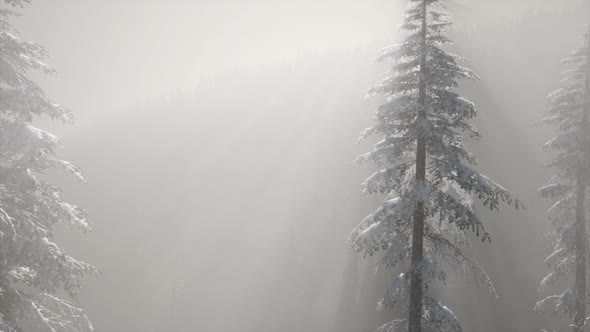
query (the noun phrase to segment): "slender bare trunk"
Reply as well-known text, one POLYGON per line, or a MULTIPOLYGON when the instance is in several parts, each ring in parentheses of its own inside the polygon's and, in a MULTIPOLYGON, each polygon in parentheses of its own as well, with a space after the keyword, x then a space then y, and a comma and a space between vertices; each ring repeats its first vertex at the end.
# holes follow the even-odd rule
MULTIPOLYGON (((588 172, 586 159, 584 160, 578 171, 577 177, 576 210, 576 278, 575 282, 576 292, 576 312, 574 320, 573 332, 581 332, 585 330, 586 316, 586 285, 587 263, 586 240, 587 235, 585 209, 587 180, 586 179, 588 172)), ((588 31, 587 60, 586 68, 585 93, 585 102, 582 123, 588 129, 588 115, 590 112, 590 105, 589 101, 590 97, 590 31, 588 31)))
POLYGON ((584 329, 586 314, 586 245, 586 235, 585 200, 585 192, 586 186, 583 172, 580 172, 577 179, 577 192, 576 215, 576 281, 576 311, 573 332, 580 332, 586 330, 584 329))
MULTIPOLYGON (((422 328, 423 300, 424 294, 422 275, 418 270, 419 265, 423 259, 423 246, 425 215, 424 201, 418 199, 415 207, 413 219, 412 254, 411 262, 412 268, 410 291, 409 332, 421 332, 422 328)), ((427 8, 425 0, 422 3, 421 53, 420 68, 419 96, 418 105, 419 109, 418 116, 420 120, 426 120, 426 114, 425 103, 426 95, 426 85, 424 79, 426 71, 426 57, 425 53, 427 24, 426 19, 427 8)), ((425 183, 426 167, 426 142, 423 135, 419 135, 417 139, 416 166, 416 183, 417 189, 425 183)))

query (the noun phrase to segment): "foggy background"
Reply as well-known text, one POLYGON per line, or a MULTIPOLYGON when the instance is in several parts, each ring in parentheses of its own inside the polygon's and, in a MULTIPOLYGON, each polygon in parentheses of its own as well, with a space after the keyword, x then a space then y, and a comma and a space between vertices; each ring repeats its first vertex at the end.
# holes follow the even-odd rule
MULTIPOLYGON (((379 203, 380 197, 360 197, 360 184, 371 172, 371 166, 357 166, 350 162, 367 149, 370 143, 354 144, 359 132, 371 124, 370 116, 379 99, 362 100, 363 91, 384 75, 387 67, 372 63, 377 50, 399 40, 398 28, 406 2, 400 0, 204 1, 127 1, 56 0, 33 2, 16 23, 23 37, 43 45, 51 52, 49 63, 60 72, 57 78, 38 77, 50 97, 75 111, 76 125, 50 127, 66 144, 63 156, 83 167, 90 183, 82 185, 57 177, 69 200, 88 210, 96 230, 82 237, 64 232, 59 234, 66 250, 100 268, 101 277, 87 279, 79 300, 99 331, 372 331, 393 316, 391 312, 375 313, 388 273, 374 274, 372 261, 362 259, 346 248, 345 240, 354 226, 379 203)), ((467 278, 453 276, 441 297, 461 319, 467 332, 534 331, 568 326, 566 317, 541 316, 532 312, 543 273, 548 228, 544 213, 549 204, 534 193, 549 178, 550 172, 541 166, 548 157, 540 148, 552 132, 531 125, 543 116, 546 95, 557 87, 564 66, 559 63, 578 43, 590 10, 581 0, 452 1, 448 8, 456 17, 453 35, 456 51, 471 60, 469 64, 483 79, 478 82, 465 82, 461 91, 478 105, 480 114, 476 121, 485 137, 471 146, 480 160, 479 170, 496 179, 524 201, 527 211, 482 212, 494 241, 490 246, 473 239, 473 252, 492 277, 500 297, 496 298, 467 278)))

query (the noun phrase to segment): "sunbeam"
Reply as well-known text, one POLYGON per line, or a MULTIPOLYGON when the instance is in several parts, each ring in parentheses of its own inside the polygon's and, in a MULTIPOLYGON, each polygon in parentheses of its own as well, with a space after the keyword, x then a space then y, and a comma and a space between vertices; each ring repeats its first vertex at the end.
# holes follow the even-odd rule
MULTIPOLYGON (((44 52, 6 32, 0 10, 0 111, 0 287, 0 331, 83 332, 91 329, 84 312, 96 331, 310 332, 373 331, 397 316, 411 315, 402 308, 380 312, 376 310, 385 290, 403 269, 421 276, 411 261, 376 271, 375 265, 384 252, 403 240, 386 242, 403 232, 396 229, 379 235, 379 253, 368 245, 379 222, 352 230, 381 204, 401 206, 402 194, 391 188, 393 182, 414 181, 412 209, 430 192, 418 185, 431 179, 389 179, 379 182, 378 196, 364 196, 360 184, 379 168, 404 161, 412 153, 377 160, 377 165, 354 163, 361 154, 405 135, 417 135, 410 148, 423 138, 409 127, 394 134, 392 127, 413 124, 414 116, 397 123, 399 114, 428 108, 414 101, 382 107, 379 115, 371 116, 381 105, 413 91, 411 87, 391 95, 366 97, 371 86, 393 72, 375 60, 381 49, 402 42, 416 22, 404 23, 404 12, 423 0, 313 1, 233 1, 163 1, 15 0, 1 3, 23 14, 11 19, 23 40, 35 40, 48 50, 46 61, 60 73, 55 77, 33 71, 44 52), (86 215, 61 201, 61 191, 41 191, 43 180, 60 186, 64 199, 85 208, 94 230, 81 236, 70 231, 70 223, 85 229, 86 215), (81 167, 88 180, 84 186, 65 179, 51 169, 56 165, 79 177, 79 169, 54 157, 54 152, 81 167), (42 300, 22 296, 29 310, 15 315, 11 300, 39 287, 42 300), (14 185, 11 171, 26 175, 25 196, 2 190, 14 185), (383 136, 357 142, 358 134, 381 121, 383 136), (75 122, 66 128, 51 121, 68 115, 53 100, 73 110, 75 122), (99 273, 59 251, 62 247, 74 256, 97 266, 99 273), (53 135, 35 129, 31 124, 54 131, 63 140, 64 151, 53 135), (39 247, 49 254, 29 264, 27 260, 39 247), (29 235, 16 232, 27 225, 36 225, 29 235), (50 296, 72 296, 72 303, 59 301, 50 296), (55 271, 40 266, 57 259, 55 271), (80 282, 79 294, 66 294, 80 282), (36 281, 45 276, 59 281, 36 281), (76 319, 68 321, 67 309, 76 319), (3 295, 6 287, 13 298, 3 295)), ((457 138, 448 149, 466 145, 478 159, 477 171, 496 180, 523 202, 525 209, 488 212, 490 208, 479 203, 472 205, 493 241, 482 243, 473 222, 460 230, 473 244, 464 251, 487 271, 499 296, 461 273, 435 274, 445 281, 431 290, 445 301, 425 315, 424 322, 456 318, 463 325, 445 331, 495 332, 571 331, 568 315, 550 316, 534 312, 551 242, 545 236, 553 230, 544 212, 555 203, 540 196, 538 191, 556 172, 543 166, 555 155, 542 149, 556 128, 536 126, 548 108, 547 94, 557 89, 566 67, 559 63, 578 45, 590 11, 588 2, 576 0, 443 0, 455 23, 448 31, 454 42, 443 50, 463 55, 480 80, 460 82, 457 88, 447 78, 429 84, 457 92, 455 118, 449 117, 447 125, 459 123, 470 99, 479 113, 471 122, 481 129, 482 139, 457 138)), ((460 192, 466 189, 448 179, 461 172, 449 173, 446 190, 457 190, 448 196, 470 206, 460 192)), ((506 194, 503 187, 490 185, 490 201, 506 194)), ((412 70, 412 53, 397 60, 412 70)), ((445 71, 453 54, 433 68, 445 71)), ((436 22, 425 30, 436 31, 447 22, 436 22)), ((403 212, 401 208, 385 216, 394 219, 403 212)), ((416 82, 432 73, 418 71, 416 82)), ((414 165, 402 172, 418 173, 414 165)), ((434 61, 436 51, 423 60, 434 61)), ((420 219, 414 213, 405 221, 420 219)), ((435 35, 435 43, 447 40, 435 35)), ((437 93, 423 92, 426 99, 437 93)))

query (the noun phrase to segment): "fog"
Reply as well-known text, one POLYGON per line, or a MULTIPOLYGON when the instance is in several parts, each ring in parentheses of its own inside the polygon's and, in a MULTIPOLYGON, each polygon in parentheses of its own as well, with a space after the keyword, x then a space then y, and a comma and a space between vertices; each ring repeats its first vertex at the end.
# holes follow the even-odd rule
MULTIPOLYGON (((23 37, 46 46, 51 55, 49 62, 59 73, 58 77, 37 77, 52 98, 73 110, 77 119, 73 126, 46 125, 62 138, 66 149, 59 154, 82 167, 89 180, 85 186, 52 174, 48 175, 64 189, 67 199, 89 211, 95 230, 83 236, 60 229, 58 238, 72 255, 97 265, 102 275, 86 279, 78 300, 98 331, 373 331, 394 314, 375 310, 389 275, 385 272, 374 273, 374 260, 362 258, 345 246, 351 229, 378 205, 382 197, 360 196, 360 183, 374 170, 371 165, 358 166, 351 161, 368 149, 372 141, 355 144, 358 133, 371 124, 371 115, 380 98, 363 99, 363 93, 388 70, 372 61, 380 48, 399 41, 398 29, 406 2, 401 0, 344 1, 162 1, 121 1, 55 0, 28 4, 16 23, 23 37)), ((465 56, 482 80, 463 84, 461 91, 478 105, 479 115, 475 121, 485 137, 469 144, 479 160, 479 170, 496 179, 522 200, 527 210, 504 209, 499 213, 481 212, 494 241, 483 244, 474 237, 472 252, 491 276, 499 295, 498 299, 463 276, 452 274, 447 286, 439 290, 469 332, 569 330, 567 315, 545 316, 533 312, 549 244, 544 235, 550 230, 544 212, 551 205, 535 193, 552 175, 542 164, 550 157, 541 148, 552 132, 532 125, 544 115, 547 94, 556 88, 564 67, 559 62, 577 45, 590 11, 588 2, 557 0, 481 1, 453 0, 448 9, 455 15, 454 50, 465 56)))

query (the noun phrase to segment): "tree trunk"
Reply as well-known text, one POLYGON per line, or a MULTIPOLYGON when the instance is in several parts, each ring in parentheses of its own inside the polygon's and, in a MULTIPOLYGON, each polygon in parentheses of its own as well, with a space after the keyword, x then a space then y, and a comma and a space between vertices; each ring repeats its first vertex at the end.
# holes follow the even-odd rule
POLYGON ((584 174, 580 172, 577 179, 577 191, 576 214, 576 278, 575 282, 576 292, 576 311, 574 323, 573 332, 581 332, 585 330, 584 328, 586 315, 586 241, 586 235, 585 200, 585 191, 586 187, 584 178, 584 174))
MULTIPOLYGON (((423 248, 425 215, 424 202, 419 194, 415 207, 413 219, 412 254, 411 265, 412 271, 410 289, 409 326, 409 332, 421 332, 422 328, 423 302, 424 290, 422 286, 423 283, 422 276, 419 270, 419 266, 423 259, 423 248)), ((426 91, 426 85, 424 79, 426 68, 426 57, 425 52, 427 24, 426 19, 427 8, 425 0, 422 3, 421 49, 419 90, 418 111, 418 118, 421 120, 426 120, 426 111, 425 107, 426 91)), ((416 190, 420 189, 425 184, 426 166, 426 143, 424 135, 420 133, 417 139, 416 166, 416 190)))
MULTIPOLYGON (((576 211, 576 278, 575 282, 576 292, 576 312, 574 320, 573 332, 581 332, 585 330, 586 318, 586 279, 587 267, 586 238, 587 236, 585 211, 586 189, 587 184, 586 179, 588 173, 587 164, 588 159, 584 161, 578 172, 577 178, 576 211)), ((582 123, 588 129, 588 115, 590 112, 590 30, 588 30, 587 45, 587 63, 585 83, 585 94, 586 100, 584 105, 584 109, 582 123)), ((586 157, 590 156, 587 153, 586 157)))

